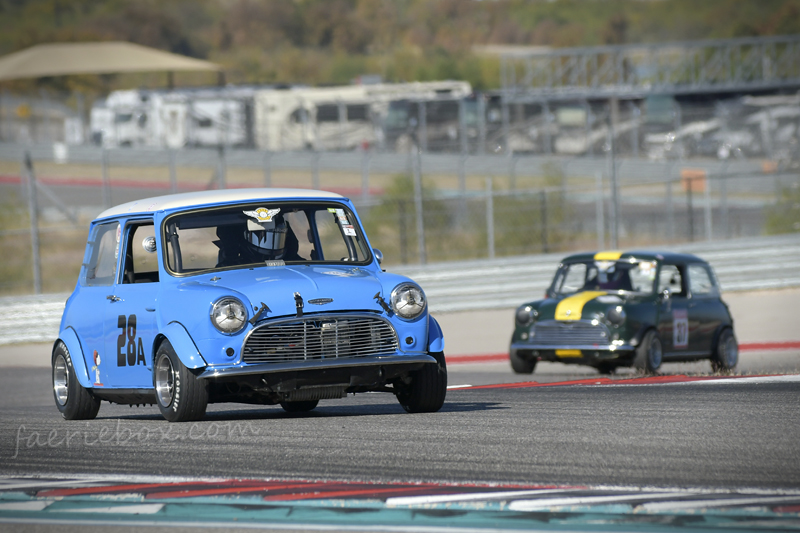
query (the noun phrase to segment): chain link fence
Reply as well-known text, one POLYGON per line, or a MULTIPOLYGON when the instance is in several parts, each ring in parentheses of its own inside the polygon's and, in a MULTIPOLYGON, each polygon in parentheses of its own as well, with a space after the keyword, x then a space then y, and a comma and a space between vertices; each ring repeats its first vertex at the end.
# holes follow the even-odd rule
POLYGON ((461 260, 495 258, 601 248, 650 248, 668 244, 800 232, 800 168, 789 159, 728 158, 656 159, 618 155, 612 150, 593 156, 558 156, 499 153, 479 155, 423 153, 414 147, 408 153, 395 154, 366 150, 343 152, 274 152, 216 149, 104 149, 92 146, 30 145, 0 143, 0 241, 4 254, 0 275, 0 295, 68 291, 74 286, 82 258, 89 221, 106 207, 128 201, 175 192, 232 187, 298 187, 336 191, 354 200, 373 246, 383 251, 386 267, 461 260))

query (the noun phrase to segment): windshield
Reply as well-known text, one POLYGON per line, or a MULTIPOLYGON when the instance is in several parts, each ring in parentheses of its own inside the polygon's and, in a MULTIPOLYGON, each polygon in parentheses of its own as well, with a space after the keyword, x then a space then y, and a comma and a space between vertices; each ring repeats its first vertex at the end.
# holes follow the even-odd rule
POLYGON ((562 265, 556 275, 553 285, 553 289, 557 294, 562 296, 582 291, 591 291, 595 290, 635 292, 641 294, 652 294, 654 290, 654 285, 656 270, 656 262, 652 261, 631 262, 627 261, 587 261, 562 265))
POLYGON ((370 259, 365 239, 353 213, 342 204, 330 202, 261 202, 253 204, 243 204, 231 207, 209 209, 171 216, 164 223, 167 269, 176 274, 186 274, 260 265, 273 266, 318 263, 366 264, 370 259))

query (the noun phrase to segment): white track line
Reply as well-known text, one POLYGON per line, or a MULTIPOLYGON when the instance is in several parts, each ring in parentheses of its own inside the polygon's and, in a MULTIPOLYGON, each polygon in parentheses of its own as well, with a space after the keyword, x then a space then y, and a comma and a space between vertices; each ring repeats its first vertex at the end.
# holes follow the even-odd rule
POLYGON ((688 495, 687 493, 667 492, 669 493, 631 493, 623 495, 607 496, 591 496, 564 498, 556 498, 514 501, 509 504, 508 509, 518 511, 530 511, 555 507, 570 506, 593 505, 609 503, 621 503, 640 500, 662 499, 673 498, 688 495))
POLYGON ((56 512, 94 513, 128 514, 154 514, 158 512, 164 507, 165 503, 156 503, 152 504, 124 505, 104 507, 86 508, 84 507, 72 509, 60 509, 56 512))
MULTIPOLYGON (((483 501, 503 499, 510 499, 516 497, 550 493, 560 493, 569 492, 570 489, 539 489, 535 490, 514 491, 500 492, 466 493, 442 495, 419 496, 387 498, 386 503, 387 506, 403 506, 431 504, 479 500, 483 501)), ((583 489, 572 489, 573 490, 585 490, 583 489)))

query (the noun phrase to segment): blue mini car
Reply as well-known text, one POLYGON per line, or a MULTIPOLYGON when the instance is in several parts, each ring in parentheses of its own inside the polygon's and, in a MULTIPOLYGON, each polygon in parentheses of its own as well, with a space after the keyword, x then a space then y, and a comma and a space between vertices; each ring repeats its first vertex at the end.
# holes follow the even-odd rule
POLYGON ((313 410, 320 400, 341 398, 348 393, 380 391, 394 393, 406 412, 436 412, 443 406, 447 384, 443 334, 435 319, 429 315, 424 292, 409 278, 382 272, 380 251, 372 249, 351 201, 331 192, 288 189, 240 189, 186 193, 135 201, 109 209, 92 222, 79 280, 66 305, 51 360, 55 404, 66 420, 91 419, 97 415, 101 400, 122 404, 156 404, 167 421, 189 421, 203 418, 208 403, 229 402, 282 406, 288 413, 313 410))

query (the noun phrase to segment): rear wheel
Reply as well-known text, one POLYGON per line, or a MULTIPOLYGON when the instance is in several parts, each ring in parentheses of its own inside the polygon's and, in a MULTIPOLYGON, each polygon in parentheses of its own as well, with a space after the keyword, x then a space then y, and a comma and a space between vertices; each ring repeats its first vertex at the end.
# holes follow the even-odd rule
POLYGON ((99 410, 100 400, 93 396, 90 391, 84 388, 78 381, 70 354, 65 344, 59 340, 54 349, 52 357, 52 379, 55 404, 65 420, 89 420, 95 418, 99 410))
POLYGON ((720 333, 718 338, 716 347, 712 355, 711 360, 712 370, 716 372, 732 370, 738 362, 738 344, 732 330, 727 328, 720 333))
POLYGON ((171 422, 177 422, 192 421, 202 419, 205 414, 208 402, 208 390, 206 382, 199 379, 186 368, 180 360, 169 342, 165 340, 160 345, 156 355, 153 373, 153 380, 158 407, 165 419, 171 422))
POLYGON ((531 374, 534 372, 537 361, 535 360, 529 360, 521 358, 516 351, 512 350, 509 354, 510 362, 513 371, 518 374, 531 374))
POLYGON ((662 361, 662 346, 660 340, 657 335, 655 330, 650 330, 645 335, 636 351, 634 362, 634 367, 647 373, 655 373, 661 365, 662 361))
POLYGON ((290 401, 280 403, 281 407, 288 413, 297 413, 308 412, 314 409, 318 405, 319 401, 317 400, 312 400, 310 401, 296 401, 288 402, 290 401))
POLYGON ((436 364, 426 364, 419 370, 412 373, 411 378, 411 383, 398 391, 397 396, 399 402, 408 413, 427 413, 439 411, 445 400, 447 385, 447 369, 443 352, 428 354, 436 359, 436 364))

